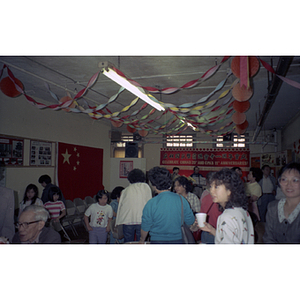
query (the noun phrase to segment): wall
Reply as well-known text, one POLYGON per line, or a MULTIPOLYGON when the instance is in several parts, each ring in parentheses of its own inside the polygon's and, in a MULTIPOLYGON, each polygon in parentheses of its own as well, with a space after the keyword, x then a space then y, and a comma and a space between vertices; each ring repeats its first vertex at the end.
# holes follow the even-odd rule
MULTIPOLYGON (((98 148, 102 148, 104 153, 103 160, 103 168, 104 172, 103 181, 104 186, 109 186, 110 182, 110 142, 109 135, 110 125, 108 122, 92 120, 89 116, 83 114, 69 113, 62 111, 56 111, 49 109, 39 109, 28 102, 24 96, 13 98, 6 97, 3 93, 0 93, 0 134, 9 136, 25 138, 24 161, 25 167, 7 167, 6 174, 6 186, 17 192, 20 201, 22 200, 25 188, 29 183, 33 183, 37 185, 41 196, 42 188, 38 182, 39 175, 49 174, 55 184, 55 159, 52 167, 33 167, 29 166, 29 139, 34 139, 55 142, 62 142, 98 148)), ((45 101, 35 98, 35 100, 46 104, 45 101)), ((55 156, 55 147, 52 147, 53 151, 55 156)))
POLYGON ((291 120, 285 127, 282 131, 282 135, 281 139, 283 147, 283 151, 284 150, 290 149, 293 150, 294 141, 295 142, 297 142, 297 146, 300 138, 300 111, 296 116, 296 117, 291 120))

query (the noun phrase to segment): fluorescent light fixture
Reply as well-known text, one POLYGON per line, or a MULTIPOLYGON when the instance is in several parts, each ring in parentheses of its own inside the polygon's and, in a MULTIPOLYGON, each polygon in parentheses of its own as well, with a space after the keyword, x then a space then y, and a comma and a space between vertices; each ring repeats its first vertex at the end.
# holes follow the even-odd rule
POLYGON ((146 93, 141 87, 138 87, 129 82, 128 80, 118 74, 111 68, 110 67, 110 63, 106 62, 102 63, 99 63, 99 67, 103 68, 101 69, 102 73, 109 78, 125 88, 132 93, 152 106, 159 111, 162 111, 166 109, 159 103, 159 102, 156 98, 151 95, 146 93))

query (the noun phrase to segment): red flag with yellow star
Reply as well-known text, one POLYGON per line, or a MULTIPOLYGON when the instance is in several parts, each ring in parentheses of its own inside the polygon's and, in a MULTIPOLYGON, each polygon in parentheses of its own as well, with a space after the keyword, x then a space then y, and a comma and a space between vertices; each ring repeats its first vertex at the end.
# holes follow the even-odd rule
POLYGON ((104 188, 102 183, 103 175, 103 149, 89 147, 69 144, 58 142, 58 153, 57 176, 58 184, 65 198, 73 201, 75 198, 79 198, 83 199, 87 196, 94 196, 99 190, 104 188))

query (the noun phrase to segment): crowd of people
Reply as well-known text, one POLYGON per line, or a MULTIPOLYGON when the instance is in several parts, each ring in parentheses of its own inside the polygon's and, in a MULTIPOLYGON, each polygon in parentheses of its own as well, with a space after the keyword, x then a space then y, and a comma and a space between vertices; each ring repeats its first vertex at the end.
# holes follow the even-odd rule
MULTIPOLYGON (((267 165, 260 168, 250 168, 247 178, 239 167, 221 169, 215 172, 210 172, 204 176, 200 173, 199 167, 195 167, 192 174, 188 177, 179 175, 179 167, 174 168, 171 174, 166 168, 156 167, 149 170, 147 176, 141 169, 133 169, 128 175, 129 185, 125 188, 121 186, 115 187, 111 193, 106 190, 99 190, 95 196, 96 201, 87 208, 84 214, 84 222, 89 235, 89 244, 125 243, 183 244, 182 223, 188 225, 193 235, 195 243, 210 244, 253 244, 257 242, 256 225, 259 221, 264 224, 265 231, 262 239, 264 243, 300 243, 300 164, 292 162, 286 165, 280 170, 277 181, 271 174, 271 168, 267 165), (206 213, 206 221, 200 228, 196 217, 198 213, 206 213), (111 229, 119 231, 121 235, 116 237, 111 229)), ((42 175, 38 181, 44 188, 40 199, 38 195, 38 189, 36 185, 30 184, 26 187, 23 199, 20 204, 17 221, 9 237, 5 235, 6 231, 0 232, 0 242, 19 243, 61 243, 64 236, 64 229, 61 222, 66 215, 66 201, 60 188, 53 184, 49 175, 42 175)), ((3 195, 10 195, 9 191, 5 193, 3 195)))

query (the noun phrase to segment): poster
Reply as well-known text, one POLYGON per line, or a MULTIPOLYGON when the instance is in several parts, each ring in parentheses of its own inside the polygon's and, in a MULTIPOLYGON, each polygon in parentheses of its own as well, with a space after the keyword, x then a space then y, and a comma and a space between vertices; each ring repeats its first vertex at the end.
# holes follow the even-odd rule
POLYGON ((7 137, 0 136, 0 161, 4 162, 5 165, 23 165, 23 154, 24 140, 22 139, 7 137))
POLYGON ((131 170, 133 170, 133 161, 120 161, 119 174, 119 178, 127 178, 128 175, 131 170))
POLYGON ((30 165, 35 166, 51 166, 52 158, 52 145, 50 142, 32 141, 31 140, 30 153, 30 165))

